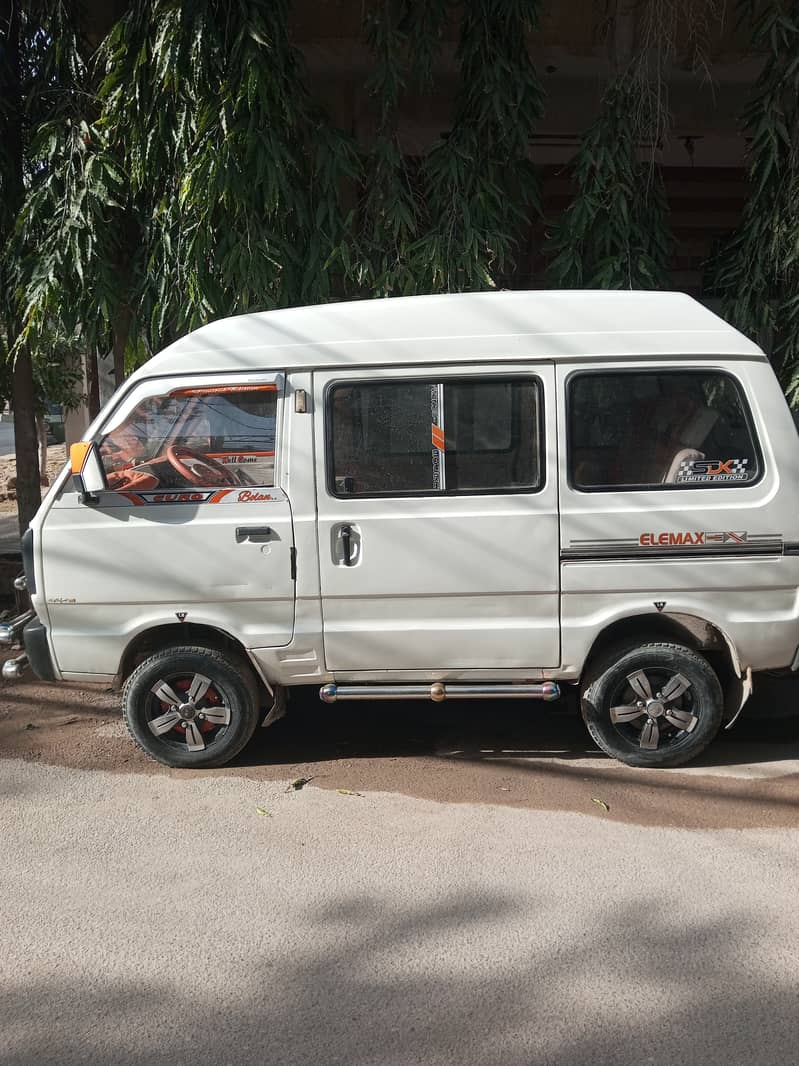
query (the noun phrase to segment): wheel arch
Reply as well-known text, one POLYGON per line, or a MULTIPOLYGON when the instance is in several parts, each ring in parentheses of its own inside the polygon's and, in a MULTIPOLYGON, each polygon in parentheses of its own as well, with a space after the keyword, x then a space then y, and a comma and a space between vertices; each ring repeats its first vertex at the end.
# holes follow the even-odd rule
POLYGON ((274 690, 253 658, 239 640, 223 630, 207 624, 184 622, 162 624, 142 630, 131 639, 122 655, 116 681, 123 685, 137 665, 154 652, 183 645, 200 646, 234 655, 249 664, 258 683, 270 697, 274 695, 274 690))
POLYGON ((734 643, 719 626, 698 616, 680 613, 636 614, 614 621, 599 633, 592 644, 581 672, 581 679, 595 662, 617 646, 627 643, 645 643, 663 641, 681 643, 705 657, 719 678, 725 698, 725 722, 733 719, 741 709, 750 691, 749 673, 742 666, 734 643))

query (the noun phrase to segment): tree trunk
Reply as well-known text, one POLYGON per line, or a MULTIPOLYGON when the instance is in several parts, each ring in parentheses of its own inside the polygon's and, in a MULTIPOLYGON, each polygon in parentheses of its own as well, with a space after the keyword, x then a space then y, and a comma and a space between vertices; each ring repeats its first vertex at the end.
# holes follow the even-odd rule
POLYGON ((12 399, 14 415, 15 447, 17 466, 17 478, 16 485, 18 516, 20 536, 24 533, 41 503, 41 495, 36 414, 36 397, 32 364, 29 353, 23 350, 18 353, 15 359, 12 382, 12 399))
MULTIPOLYGON (((22 124, 23 108, 21 84, 20 43, 20 5, 12 0, 0 0, 0 22, 5 30, 5 54, 0 53, 0 98, 3 102, 3 121, 0 133, 4 142, 6 165, 4 176, 4 191, 6 215, 11 224, 21 208, 24 195, 23 174, 23 135, 22 124)), ((20 535, 24 532, 40 504, 41 498, 36 419, 36 396, 30 352, 23 348, 16 355, 12 377, 12 402, 14 414, 16 463, 17 470, 16 487, 20 535)), ((12 343, 18 335, 19 324, 16 319, 12 293, 0 293, 8 340, 12 343)))
POLYGON ((114 378, 114 386, 118 389, 125 379, 125 372, 124 359, 132 323, 132 315, 130 309, 126 306, 122 306, 117 313, 113 323, 113 344, 114 378))

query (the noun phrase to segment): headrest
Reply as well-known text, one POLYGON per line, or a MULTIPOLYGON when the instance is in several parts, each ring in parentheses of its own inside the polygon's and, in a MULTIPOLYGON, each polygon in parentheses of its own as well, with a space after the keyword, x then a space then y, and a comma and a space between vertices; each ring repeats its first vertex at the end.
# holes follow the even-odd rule
POLYGON ((677 433, 677 439, 687 448, 700 448, 712 430, 719 418, 719 412, 708 407, 704 406, 689 416, 684 425, 682 425, 677 433))

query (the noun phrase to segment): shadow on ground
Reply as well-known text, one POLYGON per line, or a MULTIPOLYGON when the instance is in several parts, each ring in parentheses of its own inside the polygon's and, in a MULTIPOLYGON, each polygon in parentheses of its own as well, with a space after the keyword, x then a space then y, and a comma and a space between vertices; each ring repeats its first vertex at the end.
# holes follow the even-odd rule
MULTIPOLYGON (((239 765, 255 765, 265 760, 275 763, 318 762, 343 758, 377 758, 431 755, 473 760, 498 758, 579 760, 605 758, 589 737, 580 719, 573 691, 558 705, 532 701, 451 701, 441 705, 424 701, 352 702, 326 706, 319 701, 316 689, 293 690, 286 719, 259 733, 239 760, 239 765)), ((799 758, 799 680, 761 678, 757 692, 732 730, 723 733, 697 765, 715 766, 799 758)))
MULTIPOLYGON (((146 967, 138 980, 61 978, 21 983, 3 992, 5 1066, 107 1062, 122 1066, 178 1066, 199 1061, 237 1066, 272 1063, 282 1066, 377 1064, 384 1066, 475 1064, 495 1066, 573 1066, 671 1064, 795 1063, 799 1029, 794 975, 786 961, 774 966, 774 934, 750 910, 698 922, 695 915, 677 922, 670 906, 606 902, 587 908, 592 925, 570 924, 565 907, 555 899, 460 893, 454 887, 451 897, 387 911, 383 900, 368 897, 336 898, 327 906, 297 915, 298 939, 271 937, 266 923, 248 958, 219 957, 213 973, 201 959, 190 988, 181 987, 168 964, 146 967), (491 930, 514 929, 518 939, 508 957, 491 946, 491 930), (224 975, 236 972, 238 998, 232 997, 224 975)), ((131 947, 132 959, 149 950, 145 942, 131 947)))

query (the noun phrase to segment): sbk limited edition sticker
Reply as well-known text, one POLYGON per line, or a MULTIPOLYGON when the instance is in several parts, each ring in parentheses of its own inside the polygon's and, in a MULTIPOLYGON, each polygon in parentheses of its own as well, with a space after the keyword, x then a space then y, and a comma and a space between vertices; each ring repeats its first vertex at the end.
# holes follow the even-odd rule
POLYGON ((697 483, 744 482, 750 479, 750 472, 748 468, 750 460, 746 458, 734 458, 725 460, 693 459, 686 459, 681 461, 676 480, 679 483, 697 483))

